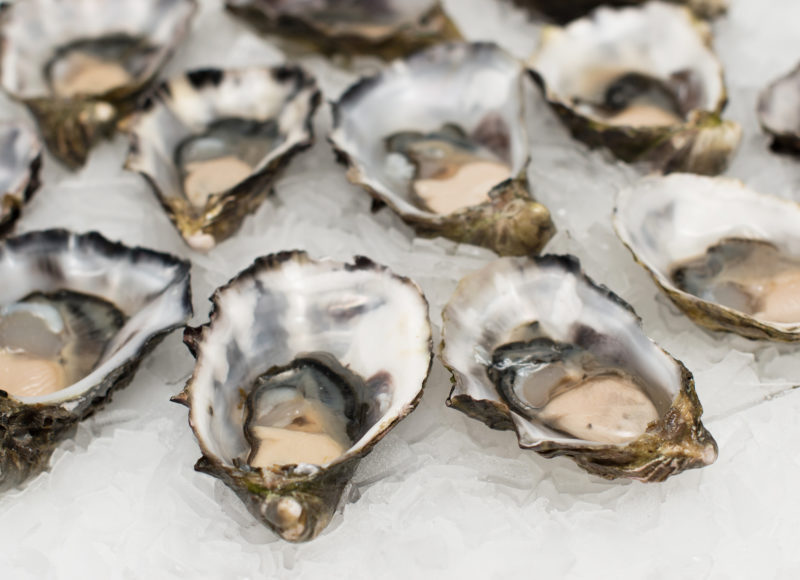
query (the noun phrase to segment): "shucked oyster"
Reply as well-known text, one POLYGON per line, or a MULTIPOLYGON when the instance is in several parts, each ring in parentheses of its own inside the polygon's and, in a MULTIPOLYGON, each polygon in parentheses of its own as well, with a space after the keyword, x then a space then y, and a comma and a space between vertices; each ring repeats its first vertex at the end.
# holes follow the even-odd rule
POLYGON ((2 70, 0 81, 7 92, 27 105, 37 119, 48 147, 61 161, 74 168, 83 165, 93 144, 112 133, 120 116, 126 113, 138 95, 155 76, 185 33, 196 6, 194 0, 28 0, 11 4, 2 15, 2 70))
POLYGON ((455 26, 445 13, 439 0, 226 0, 226 8, 260 30, 270 34, 277 34, 313 45, 325 53, 367 53, 389 58, 402 56, 441 41, 459 39, 460 35, 455 26))
POLYGON ((800 341, 800 206, 790 201, 754 192, 736 180, 677 174, 659 178, 648 178, 619 193, 614 221, 618 236, 671 300, 696 322, 711 329, 735 332, 749 338, 788 341, 800 341))
POLYGON ((27 234, 6 240, 0 247, 0 375, 0 491, 19 485, 45 468, 56 445, 74 431, 78 422, 98 410, 116 389, 126 386, 132 379, 140 361, 166 333, 184 323, 191 314, 189 264, 168 255, 109 242, 97 233, 77 235, 59 229, 27 234))
POLYGON ((441 45, 392 64, 390 68, 375 77, 364 79, 350 88, 335 106, 334 130, 329 137, 341 161, 349 166, 348 179, 364 188, 377 200, 387 205, 422 236, 445 236, 455 241, 488 247, 498 253, 518 255, 539 252, 555 231, 547 209, 532 199, 525 176, 529 160, 523 117, 521 64, 493 44, 478 43, 441 45))
POLYGON ((683 470, 711 464, 717 456, 716 443, 700 422, 702 408, 696 396, 691 372, 645 336, 639 319, 627 303, 583 274, 576 259, 569 256, 546 256, 539 258, 502 258, 463 279, 443 312, 442 360, 454 375, 454 386, 447 404, 496 429, 514 429, 521 447, 532 449, 547 457, 567 455, 588 471, 606 478, 626 477, 646 481, 660 481, 683 470))
POLYGON ((642 7, 619 9, 599 8, 589 17, 573 22, 564 28, 550 27, 543 32, 541 46, 529 65, 549 102, 575 137, 593 147, 604 146, 625 162, 643 161, 660 170, 715 174, 723 170, 741 138, 741 128, 734 122, 721 120, 720 114, 727 101, 721 65, 710 48, 711 38, 708 24, 694 19, 687 9, 658 2, 650 2, 642 7))
MULTIPOLYGON (((534 11, 560 23, 565 23, 585 15, 599 6, 626 6, 643 4, 649 0, 513 0, 517 5, 534 10, 534 11)), ((726 11, 728 7, 728 0, 666 0, 674 3, 687 5, 696 15, 706 18, 718 16, 726 11)))
POLYGON ((775 148, 800 153, 800 64, 795 69, 771 84, 764 90, 760 96, 758 104, 758 113, 760 122, 765 131, 773 136, 775 148))
POLYGON ((0 238, 12 230, 24 204, 31 198, 39 186, 39 176, 42 147, 38 137, 24 125, 16 123, 0 124, 0 238))
POLYGON ((125 167, 143 175, 187 243, 196 250, 207 251, 236 232, 244 218, 258 207, 268 195, 275 176, 297 153, 311 146, 313 139, 311 120, 321 97, 313 79, 300 68, 281 66, 274 68, 250 68, 235 70, 206 69, 193 71, 164 83, 145 103, 130 127, 131 145, 125 167))
POLYGON ((255 516, 289 542, 314 539, 327 525, 358 462, 387 431, 417 405, 431 362, 431 334, 426 301, 416 285, 361 257, 351 265, 327 260, 315 261, 302 252, 284 252, 262 258, 214 294, 210 324, 196 329, 186 328, 185 341, 197 359, 195 370, 185 389, 175 400, 190 407, 189 420, 203 453, 195 468, 219 478, 235 491, 255 516))

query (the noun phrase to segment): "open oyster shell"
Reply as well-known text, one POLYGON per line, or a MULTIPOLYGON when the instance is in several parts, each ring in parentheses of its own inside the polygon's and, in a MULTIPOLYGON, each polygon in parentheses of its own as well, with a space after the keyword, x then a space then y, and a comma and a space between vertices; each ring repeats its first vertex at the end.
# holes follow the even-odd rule
POLYGON ((196 7, 195 0, 28 0, 4 6, 1 25, 3 35, 0 82, 11 96, 27 105, 37 119, 48 148, 63 162, 73 168, 84 165, 91 146, 114 131, 119 117, 126 114, 138 95, 155 76, 185 34, 196 7))
MULTIPOLYGON (((511 0, 521 7, 530 9, 559 23, 565 23, 585 15, 600 6, 631 6, 643 4, 649 0, 511 0)), ((666 0, 674 3, 686 5, 696 15, 705 18, 709 18, 717 16, 725 12, 728 7, 728 0, 666 0)))
POLYGON ((523 112, 523 74, 521 64, 492 43, 439 45, 393 64, 383 72, 354 84, 334 106, 334 128, 329 138, 341 162, 349 166, 348 180, 362 186, 374 199, 387 205, 422 236, 443 236, 462 243, 481 245, 504 255, 520 255, 539 252, 555 231, 548 210, 531 197, 526 176, 529 159, 523 112))
POLYGON ((73 234, 63 230, 49 230, 9 238, 0 245, 0 335, 0 491, 19 485, 45 468, 56 445, 75 431, 77 423, 103 406, 114 391, 129 384, 142 358, 169 332, 183 324, 191 314, 189 264, 165 254, 110 242, 97 233, 73 234))
POLYGON ((676 174, 668 176, 647 178, 618 194, 614 218, 617 235, 670 299, 698 324, 714 330, 727 330, 749 338, 788 341, 800 341, 800 311, 796 297, 800 291, 800 206, 790 201, 752 191, 736 180, 676 174))
POLYGON ((270 34, 276 34, 310 45, 327 54, 370 54, 386 58, 395 58, 442 41, 460 39, 460 33, 443 9, 439 0, 226 0, 227 9, 261 31, 270 34))
POLYGON ((658 170, 715 174, 723 171, 742 138, 739 124, 719 118, 727 100, 721 64, 710 48, 711 36, 708 24, 694 18, 687 9, 659 2, 651 2, 643 6, 619 9, 600 8, 586 18, 575 21, 565 27, 548 27, 543 31, 540 47, 530 62, 533 75, 542 88, 545 97, 575 137, 594 147, 605 147, 625 162, 645 162, 658 170))
POLYGON ((0 237, 4 236, 12 230, 24 204, 29 201, 40 185, 39 176, 41 165, 42 146, 37 136, 25 125, 18 123, 1 123, 0 128, 0 237))
POLYGON ((273 68, 249 68, 233 70, 205 69, 192 71, 164 83, 146 100, 129 127, 131 142, 126 168, 140 173, 146 180, 187 243, 196 250, 207 251, 236 232, 245 217, 257 209, 271 191, 270 187, 277 174, 296 154, 313 144, 312 119, 320 100, 320 94, 313 78, 299 68, 280 66, 273 68))
POLYGON ((361 457, 419 402, 432 359, 427 302, 415 284, 362 257, 353 264, 311 260, 303 251, 277 253, 260 259, 215 293, 209 325, 186 329, 185 342, 197 359, 195 370, 184 391, 175 400, 190 407, 189 420, 203 453, 195 469, 217 477, 237 493, 253 515, 289 542, 308 541, 320 533, 329 522, 361 457))
POLYGON ((530 448, 547 457, 568 455, 587 471, 609 479, 625 477, 646 481, 660 481, 683 470, 711 464, 717 456, 716 443, 700 422, 702 408, 696 396, 691 372, 644 335, 639 318, 627 303, 583 274, 574 257, 549 255, 538 258, 503 258, 464 278, 443 312, 442 360, 453 375, 455 382, 447 404, 487 424, 490 428, 516 431, 521 448, 530 448))
POLYGON ((800 63, 795 69, 772 83, 761 93, 758 103, 758 112, 759 120, 763 129, 773 136, 773 146, 777 149, 800 153, 800 63))

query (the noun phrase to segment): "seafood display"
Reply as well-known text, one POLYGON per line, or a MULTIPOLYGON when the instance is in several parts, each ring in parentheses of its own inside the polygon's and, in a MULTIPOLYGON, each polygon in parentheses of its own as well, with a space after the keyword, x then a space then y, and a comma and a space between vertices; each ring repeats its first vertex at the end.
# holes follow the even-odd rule
POLYGON ((296 154, 311 146, 313 139, 311 121, 321 98, 314 79, 298 67, 279 66, 274 68, 253 68, 234 70, 207 69, 192 71, 166 82, 146 101, 129 128, 131 144, 126 167, 143 175, 173 222, 189 245, 196 250, 207 251, 234 233, 246 216, 254 212, 268 195, 275 176, 296 154))
POLYGON ((643 6, 616 10, 603 8, 562 28, 553 26, 544 29, 539 49, 528 63, 547 100, 574 136, 592 147, 604 147, 626 162, 642 162, 663 172, 684 171, 715 175, 726 168, 741 139, 741 126, 720 117, 727 100, 721 64, 711 49, 710 25, 694 18, 687 9, 659 2, 650 2, 643 6))
POLYGON ((260 259, 215 293, 209 325, 186 329, 185 342, 197 359, 194 373, 176 401, 190 407, 189 420, 203 453, 195 469, 217 477, 234 490, 255 516, 287 541, 298 542, 313 539, 327 526, 358 463, 387 432, 417 406, 432 360, 431 332, 427 303, 417 285, 362 257, 349 264, 309 258, 304 252, 273 254, 260 259))
POLYGON ((0 123, 0 238, 11 232, 22 210, 23 205, 28 202, 40 185, 39 175, 41 166, 42 147, 38 138, 26 125, 18 123, 0 123))
POLYGON ((717 456, 717 444, 701 423, 702 406, 696 396, 692 374, 645 335, 639 318, 625 301, 584 275, 576 258, 549 255, 538 258, 502 258, 463 278, 443 313, 442 361, 453 375, 454 385, 447 404, 496 429, 515 430, 521 447, 534 450, 547 457, 567 455, 589 472, 609 479, 624 477, 645 481, 661 481, 684 470, 712 464, 717 456))
POLYGON ((522 94, 523 71, 520 63, 491 43, 443 44, 396 63, 375 77, 367 78, 352 86, 335 105, 334 128, 329 138, 341 162, 348 166, 348 180, 361 186, 377 201, 387 205, 422 236, 444 236, 455 241, 488 247, 500 255, 521 255, 539 252, 556 231, 547 209, 532 198, 526 176, 529 159, 522 94), (396 114, 385 115, 388 108, 396 114))
POLYGON ((110 242, 97 233, 75 235, 64 230, 47 230, 9 238, 0 244, 0 302, 0 491, 18 486, 47 467, 48 460, 58 443, 75 431, 78 422, 102 408, 113 392, 129 384, 141 360, 167 333, 184 324, 191 315, 189 264, 165 254, 110 242))
POLYGON ((117 0, 113 2, 102 0, 32 0, 6 4, 0 23, 3 40, 0 56, 0 83, 5 91, 28 107, 36 119, 48 147, 59 160, 74 169, 84 164, 93 145, 114 132, 119 118, 127 113, 136 99, 154 78, 185 34, 196 8, 195 0, 117 0))

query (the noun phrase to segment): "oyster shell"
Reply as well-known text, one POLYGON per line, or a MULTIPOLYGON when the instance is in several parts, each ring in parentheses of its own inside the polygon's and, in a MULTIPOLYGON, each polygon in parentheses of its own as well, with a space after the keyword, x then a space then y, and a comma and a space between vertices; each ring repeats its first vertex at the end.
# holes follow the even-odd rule
POLYGON ((24 204, 29 201, 40 185, 39 177, 42 146, 37 136, 23 124, 15 123, 2 123, 0 127, 0 237, 4 236, 12 230, 24 204))
POLYGON ((777 149, 800 153, 800 63, 795 69, 773 82, 761 93, 758 103, 758 113, 760 124, 773 138, 773 147, 777 149))
POLYGON ((530 62, 533 76, 540 85, 547 100, 575 137, 594 147, 605 147, 625 162, 645 162, 659 170, 715 174, 723 171, 741 139, 741 126, 719 118, 727 100, 721 64, 710 48, 711 36, 708 24, 693 18, 688 9, 658 2, 651 2, 641 7, 617 9, 600 8, 587 18, 578 20, 563 28, 549 27, 545 29, 539 49, 530 62))
POLYGON ((320 100, 320 94, 313 78, 298 67, 279 66, 274 68, 247 68, 235 70, 203 69, 190 72, 163 83, 144 103, 129 127, 131 143, 125 167, 140 173, 146 180, 187 243, 196 250, 207 251, 236 232, 244 218, 255 210, 268 195, 275 175, 297 154, 313 144, 312 119, 320 100))
POLYGON ((636 185, 619 193, 613 219, 617 235, 670 299, 698 324, 714 330, 728 330, 749 338, 788 341, 800 341, 800 309, 796 297, 800 291, 800 206, 790 201, 754 192, 737 180, 676 174, 671 176, 646 178, 636 185))
MULTIPOLYGON (((585 15, 600 6, 631 6, 643 4, 649 0, 511 0, 516 4, 522 7, 530 9, 559 23, 566 23, 572 20, 585 15)), ((666 0, 674 3, 686 5, 696 15, 705 18, 710 18, 718 16, 726 11, 728 7, 728 0, 666 0)))
POLYGON ((455 379, 447 404, 495 428, 516 431, 520 447, 532 449, 547 457, 567 455, 585 470, 609 479, 625 477, 646 481, 660 481, 683 470, 711 464, 717 456, 716 443, 700 422, 702 408, 695 393, 691 372, 644 335, 639 318, 627 303, 583 274, 576 258, 550 255, 537 258, 503 258, 464 278, 443 312, 442 360, 455 379))
POLYGON ((27 0, 9 5, 3 13, 2 30, 3 37, 0 81, 4 89, 14 98, 23 102, 36 117, 47 145, 54 155, 73 169, 83 165, 92 146, 115 131, 117 119, 126 114, 136 98, 155 76, 185 34, 196 7, 195 0, 117 0, 113 2, 102 0, 27 0))
POLYGON ((555 232, 548 210, 534 200, 528 189, 526 174, 529 157, 523 118, 523 77, 521 64, 492 43, 440 45, 393 64, 386 71, 352 85, 334 106, 334 128, 329 138, 341 162, 348 165, 348 180, 361 186, 376 200, 387 205, 422 236, 443 236, 459 242, 484 246, 498 253, 518 255, 539 252, 555 232))
POLYGON ((9 238, 0 245, 0 277, 5 281, 0 290, 0 490, 11 489, 43 470, 58 442, 74 433, 78 422, 102 408, 114 391, 130 383, 141 359, 170 331, 183 324, 191 314, 189 264, 168 255, 110 242, 96 233, 78 235, 62 230, 48 230, 9 238))
POLYGON ((279 35, 308 44, 327 54, 371 54, 385 58, 397 58, 441 41, 460 39, 460 33, 443 9, 439 0, 226 0, 227 9, 262 32, 279 35))
POLYGON ((417 406, 431 363, 431 332, 426 302, 417 285, 364 258, 357 258, 354 264, 311 260, 303 251, 274 254, 260 259, 215 293, 209 325, 186 329, 185 342, 197 359, 193 376, 175 400, 190 407, 189 420, 203 453, 195 469, 219 478, 242 499, 254 516, 289 542, 308 541, 321 532, 329 522, 358 461, 401 419, 417 406))

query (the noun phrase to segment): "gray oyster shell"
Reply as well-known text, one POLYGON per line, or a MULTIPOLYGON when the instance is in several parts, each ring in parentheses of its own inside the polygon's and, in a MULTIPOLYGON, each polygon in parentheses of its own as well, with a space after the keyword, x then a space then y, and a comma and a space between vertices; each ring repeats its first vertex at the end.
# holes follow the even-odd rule
POLYGON ((0 81, 5 91, 28 107, 36 118, 48 147, 57 158, 72 169, 84 165, 92 145, 115 132, 118 119, 127 114, 137 98, 157 74, 185 34, 196 8, 195 0, 33 0, 11 3, 3 9, 1 23, 3 36, 0 81))
POLYGON ((226 0, 226 8, 250 25, 267 34, 275 34, 294 41, 309 45, 326 54, 369 54, 388 59, 400 57, 442 41, 460 39, 460 33, 445 12, 439 0, 226 0))
POLYGON ((2 123, 0 127, 0 239, 12 231, 24 204, 29 201, 40 185, 39 176, 42 158, 42 146, 36 134, 23 124, 17 123, 2 123))
POLYGON ((773 149, 789 151, 795 153, 800 153, 800 63, 793 70, 773 82, 761 93, 758 103, 758 115, 761 127, 773 137, 773 149))
POLYGON ((115 391, 129 385, 142 358, 157 345, 167 333, 184 324, 191 314, 189 275, 190 265, 172 256, 140 248, 131 248, 107 240, 97 233, 75 234, 62 230, 46 230, 9 238, 0 244, 0 276, 5 282, 0 288, 0 306, 7 306, 35 293, 76 292, 86 296, 101 298, 114 306, 126 316, 124 323, 106 345, 100 358, 88 375, 62 389, 50 394, 31 397, 16 397, 0 389, 0 490, 7 490, 23 483, 47 467, 48 461, 57 444, 75 431, 78 422, 99 410, 115 391))
POLYGON ((393 63, 382 73, 362 80, 349 88, 334 106, 334 126, 329 138, 340 162, 348 166, 347 179, 364 188, 376 201, 389 207, 423 237, 443 236, 458 242, 486 247, 502 255, 523 255, 539 252, 555 231, 548 209, 533 199, 527 180, 527 169, 530 159, 524 122, 523 71, 522 64, 492 43, 455 43, 437 46, 393 63), (407 172, 411 165, 386 147, 396 135, 443 131, 454 127, 466 133, 468 138, 503 158, 508 167, 507 175, 486 183, 481 193, 482 199, 449 211, 435 211, 419 203, 413 196, 414 174, 407 172))
MULTIPOLYGON (((512 0, 516 5, 533 10, 535 14, 543 16, 562 24, 583 16, 600 6, 629 6, 643 4, 649 0, 512 0)), ((715 17, 724 13, 728 7, 728 0, 667 0, 679 4, 687 5, 696 15, 705 18, 715 17)))
POLYGON ((265 256, 214 293, 209 324, 198 328, 187 327, 184 340, 197 359, 195 369, 183 392, 173 400, 189 407, 189 421, 203 454, 194 468, 218 478, 235 491, 255 517, 286 540, 299 543, 316 537, 328 524, 359 461, 396 423, 417 407, 432 360, 431 334, 427 303, 417 285, 362 257, 350 265, 328 260, 316 261, 296 250, 265 256), (251 401, 262 377, 274 377, 277 370, 311 358, 325 361, 330 375, 349 376, 343 384, 357 394, 353 405, 361 421, 350 445, 338 457, 320 465, 300 462, 251 466, 252 441, 248 430, 251 401))
POLYGON ((255 211, 269 194, 276 175, 298 153, 310 147, 313 142, 312 119, 320 100, 320 94, 314 79, 299 67, 280 66, 272 68, 249 68, 228 70, 206 69, 192 71, 163 83, 145 100, 128 128, 131 142, 125 168, 141 173, 188 245, 197 250, 207 251, 236 232, 245 217, 255 211), (184 174, 188 163, 181 164, 180 156, 191 149, 196 151, 187 155, 204 164, 224 159, 240 164, 232 180, 225 178, 227 169, 212 169, 209 175, 215 179, 223 179, 218 189, 202 192, 203 180, 199 181, 197 198, 193 198, 184 174))
MULTIPOLYGON (((502 258, 463 278, 443 313, 442 360, 453 376, 454 385, 447 404, 495 429, 515 430, 521 448, 531 449, 547 457, 566 455, 588 472, 610 479, 625 477, 645 481, 661 481, 686 469, 708 465, 717 458, 717 445, 701 423, 702 408, 695 393, 692 375, 683 365, 651 341, 642 330, 641 321, 628 304, 605 288, 597 285, 584 275, 577 260, 570 256, 547 256, 533 258, 502 258), (490 373, 498 352, 506 345, 518 343, 521 328, 526 334, 535 331, 540 341, 556 346, 559 353, 575 350, 612 362, 611 367, 641 379, 641 389, 658 413, 642 432, 617 444, 578 436, 542 420, 543 415, 530 415, 510 398, 490 373)), ((534 359, 535 365, 547 366, 544 359, 534 359)), ((581 393, 577 386, 571 393, 581 393)))

